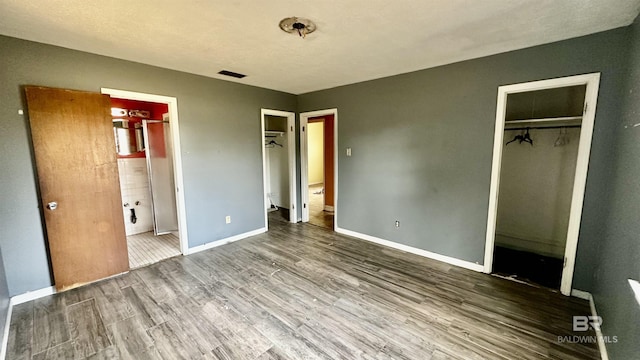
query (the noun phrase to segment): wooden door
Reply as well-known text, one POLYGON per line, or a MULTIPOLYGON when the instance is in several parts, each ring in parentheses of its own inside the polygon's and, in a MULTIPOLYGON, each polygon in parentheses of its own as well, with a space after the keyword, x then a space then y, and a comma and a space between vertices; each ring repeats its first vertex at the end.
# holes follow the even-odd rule
POLYGON ((62 89, 29 86, 25 88, 43 210, 55 285, 58 290, 63 290, 127 271, 129 267, 121 200, 112 121, 110 114, 110 99, 107 95, 62 89))

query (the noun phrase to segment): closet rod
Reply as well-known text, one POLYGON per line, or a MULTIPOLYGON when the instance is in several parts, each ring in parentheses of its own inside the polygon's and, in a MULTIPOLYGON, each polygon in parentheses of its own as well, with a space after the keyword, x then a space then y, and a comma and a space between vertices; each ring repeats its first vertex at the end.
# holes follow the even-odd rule
POLYGON ((542 126, 534 127, 536 126, 527 127, 507 128, 505 127, 504 131, 512 130, 541 129, 551 129, 570 128, 579 128, 582 126, 580 125, 567 125, 565 126, 542 126))
POLYGON ((507 120, 504 122, 513 124, 532 123, 547 123, 557 121, 566 121, 564 122, 573 121, 582 121, 582 116, 568 116, 564 117, 559 117, 527 119, 507 120))

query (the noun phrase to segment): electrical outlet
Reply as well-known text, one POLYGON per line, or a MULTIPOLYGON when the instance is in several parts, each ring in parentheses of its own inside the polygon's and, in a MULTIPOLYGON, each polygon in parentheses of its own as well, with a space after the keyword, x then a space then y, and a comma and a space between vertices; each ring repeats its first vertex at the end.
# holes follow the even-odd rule
POLYGON ((231 222, 231 216, 226 216, 225 219, 226 224, 232 223, 231 222))
POLYGON ((346 156, 348 157, 352 156, 352 152, 351 148, 346 148, 346 156))
POLYGON ((398 228, 400 227, 400 222, 396 220, 395 223, 395 227, 398 228))

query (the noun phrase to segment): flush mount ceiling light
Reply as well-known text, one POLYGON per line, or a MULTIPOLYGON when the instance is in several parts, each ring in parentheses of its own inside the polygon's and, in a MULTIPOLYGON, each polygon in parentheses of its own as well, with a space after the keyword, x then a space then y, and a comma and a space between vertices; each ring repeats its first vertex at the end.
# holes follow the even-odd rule
POLYGON ((290 17, 284 19, 280 21, 279 26, 282 30, 288 33, 297 33, 300 37, 305 38, 306 35, 311 33, 316 30, 316 26, 311 20, 303 18, 295 17, 290 17))

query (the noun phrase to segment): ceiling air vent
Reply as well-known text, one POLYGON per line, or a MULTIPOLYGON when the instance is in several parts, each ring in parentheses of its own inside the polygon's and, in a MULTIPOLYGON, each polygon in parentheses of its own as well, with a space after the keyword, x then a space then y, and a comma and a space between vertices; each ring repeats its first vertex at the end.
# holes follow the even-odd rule
POLYGON ((236 78, 244 78, 246 75, 233 72, 226 70, 221 70, 223 71, 219 71, 218 74, 224 75, 236 78))

